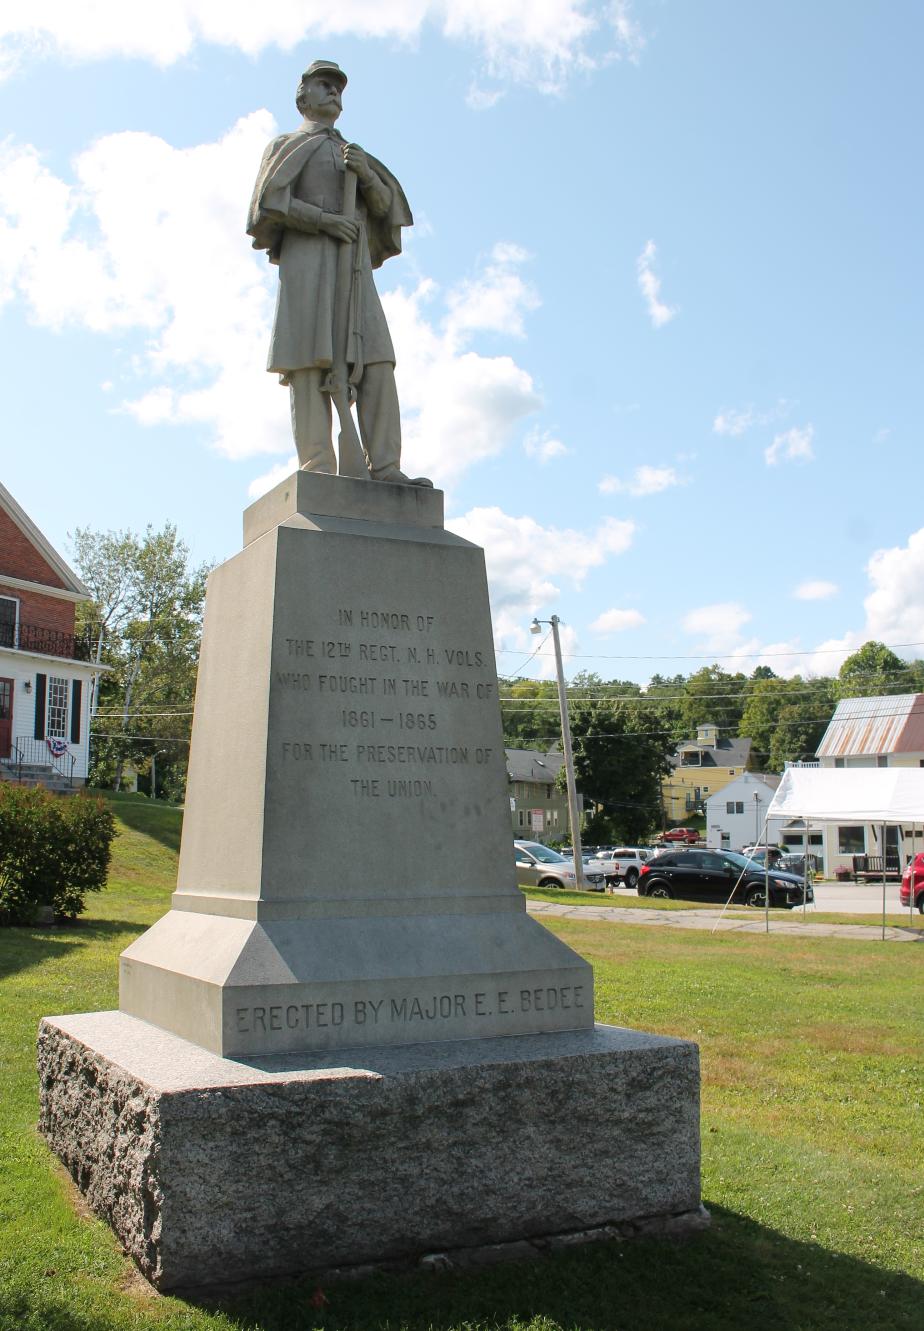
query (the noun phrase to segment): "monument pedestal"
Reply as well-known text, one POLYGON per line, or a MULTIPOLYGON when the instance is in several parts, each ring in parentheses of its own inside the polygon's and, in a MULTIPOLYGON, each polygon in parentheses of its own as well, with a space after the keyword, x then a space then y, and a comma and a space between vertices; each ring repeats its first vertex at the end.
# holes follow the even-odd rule
POLYGON ((190 1288, 349 1266, 417 1261, 430 1252, 519 1243, 510 1255, 524 1255, 523 1242, 600 1230, 597 1236, 700 1224, 698 1052, 692 1043, 602 1025, 587 1031, 358 1051, 345 1055, 234 1060, 218 1056, 120 1012, 45 1018, 38 1040, 43 1132, 96 1212, 106 1219, 146 1277, 160 1289, 190 1288))
POLYGON ((299 472, 246 512, 243 550, 211 573, 206 603, 178 880, 170 911, 123 953, 120 974, 120 1009, 223 1055, 265 1054, 584 1029, 593 1024, 593 980, 590 965, 528 916, 514 874, 506 767, 483 552, 442 527, 442 492, 299 472))
POLYGON ((695 1214, 699 1205, 698 1060, 694 1044, 594 1025, 592 967, 526 913, 515 877, 507 775, 483 553, 442 527, 442 496, 436 491, 298 472, 246 511, 243 550, 211 574, 206 603, 178 880, 170 911, 126 950, 121 959, 119 1012, 45 1019, 40 1033, 41 1129, 94 1208, 108 1220, 145 1275, 161 1288, 212 1285, 285 1273, 415 1259, 430 1250, 470 1248, 695 1214))

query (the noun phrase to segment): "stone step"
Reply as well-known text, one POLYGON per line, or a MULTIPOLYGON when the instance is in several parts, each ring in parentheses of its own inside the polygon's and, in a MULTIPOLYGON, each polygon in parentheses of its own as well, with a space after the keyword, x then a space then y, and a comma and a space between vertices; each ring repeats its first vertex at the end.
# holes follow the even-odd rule
POLYGON ((0 767, 0 781, 32 788, 40 786, 54 793, 65 794, 73 793, 77 788, 77 784, 72 785, 66 778, 56 777, 46 777, 23 774, 20 780, 15 772, 0 767))

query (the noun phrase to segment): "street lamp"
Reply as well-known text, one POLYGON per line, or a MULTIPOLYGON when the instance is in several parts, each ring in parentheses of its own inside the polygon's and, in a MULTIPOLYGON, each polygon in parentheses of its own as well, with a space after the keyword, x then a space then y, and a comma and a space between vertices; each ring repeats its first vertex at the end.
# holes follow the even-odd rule
POLYGON ((556 666, 563 747, 565 763, 567 791, 577 889, 583 890, 585 885, 583 867, 580 826, 567 698, 562 661, 559 632, 560 619, 554 614, 549 621, 541 621, 534 617, 530 626, 531 634, 540 634, 543 623, 551 626, 553 638, 556 666))

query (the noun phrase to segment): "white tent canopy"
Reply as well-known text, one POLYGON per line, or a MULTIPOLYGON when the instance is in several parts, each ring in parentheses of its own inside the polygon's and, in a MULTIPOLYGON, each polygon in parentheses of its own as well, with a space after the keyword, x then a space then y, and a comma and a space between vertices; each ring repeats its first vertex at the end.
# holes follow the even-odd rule
POLYGON ((890 824, 924 823, 924 768, 819 769, 803 768, 787 768, 767 811, 766 818, 799 819, 820 822, 890 824))

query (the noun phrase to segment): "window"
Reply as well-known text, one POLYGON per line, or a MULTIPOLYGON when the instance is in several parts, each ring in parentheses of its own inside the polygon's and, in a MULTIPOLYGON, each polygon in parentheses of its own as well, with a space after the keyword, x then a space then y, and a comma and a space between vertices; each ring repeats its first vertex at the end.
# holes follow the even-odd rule
POLYGON ((5 596, 0 596, 0 646, 13 648, 16 644, 16 632, 19 603, 17 599, 5 596))
POLYGON ((863 826, 838 826, 838 853, 843 855, 864 854, 866 849, 865 840, 865 830, 863 826))
POLYGON ((518 825, 522 828, 525 824, 525 818, 524 813, 521 809, 518 813, 518 825))
POLYGON ((888 755, 877 755, 877 767, 882 768, 888 767, 888 755))
POLYGON ((726 801, 726 815, 733 815, 735 812, 735 801, 726 801))
POLYGON ((729 769, 729 775, 732 777, 736 776, 735 775, 735 770, 737 769, 729 769))
POLYGON ((845 762, 844 758, 835 758, 834 765, 836 769, 843 769, 845 766, 845 762))
POLYGON ((62 677, 48 676, 46 722, 46 737, 51 738, 68 739, 68 681, 62 677))

